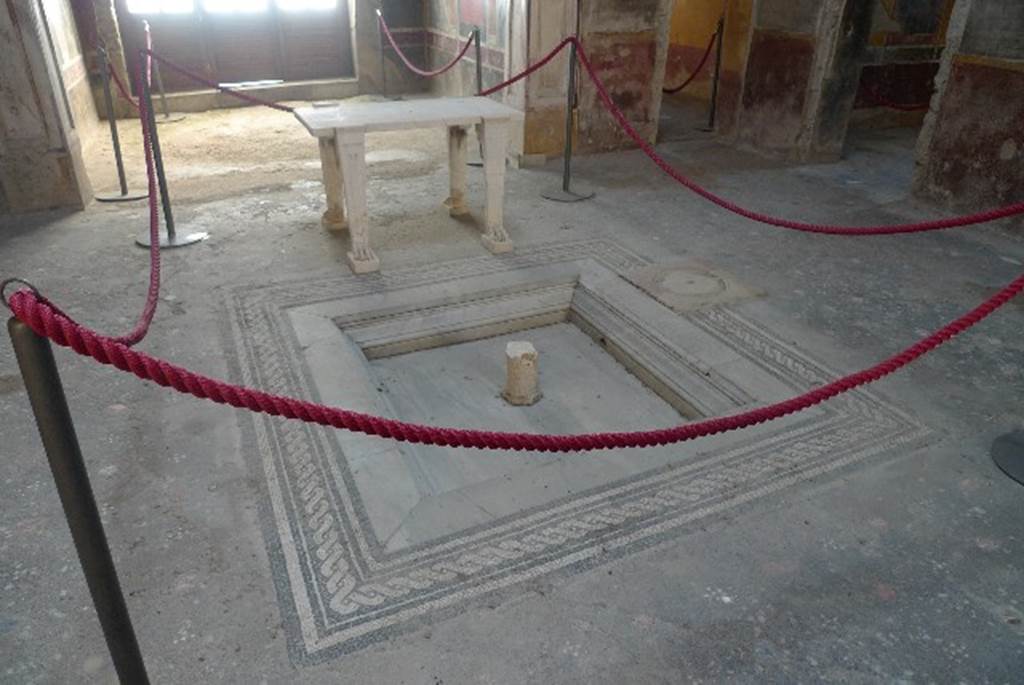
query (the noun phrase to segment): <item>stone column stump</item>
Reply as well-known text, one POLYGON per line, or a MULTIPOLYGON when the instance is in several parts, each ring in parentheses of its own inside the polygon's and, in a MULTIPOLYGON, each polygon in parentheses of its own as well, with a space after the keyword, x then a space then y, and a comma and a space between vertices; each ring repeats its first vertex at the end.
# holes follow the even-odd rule
POLYGON ((527 406, 535 404, 541 397, 539 386, 538 354, 531 342, 519 341, 508 342, 506 349, 507 375, 506 384, 501 396, 510 404, 516 406, 527 406))

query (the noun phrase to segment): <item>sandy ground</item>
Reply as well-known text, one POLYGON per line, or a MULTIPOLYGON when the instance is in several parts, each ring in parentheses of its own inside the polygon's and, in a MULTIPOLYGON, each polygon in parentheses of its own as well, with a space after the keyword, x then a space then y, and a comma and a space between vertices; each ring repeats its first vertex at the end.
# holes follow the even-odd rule
MULTIPOLYGON (((175 203, 189 203, 230 197, 239 193, 265 189, 285 189, 300 181, 320 181, 320 165, 316 141, 291 114, 263 107, 247 107, 186 114, 182 120, 159 125, 159 135, 171 196, 175 203)), ((367 160, 370 177, 395 179, 428 175, 443 163, 448 152, 443 132, 399 131, 369 135, 367 141, 367 160)), ((96 194, 117 192, 118 183, 111 142, 108 135, 100 135, 86 151, 86 166, 96 194)), ((144 191, 146 182, 141 130, 137 119, 118 120, 121 145, 130 189, 144 191)), ((374 101, 377 96, 360 96, 346 101, 374 101)), ((309 103, 289 102, 293 107, 309 103)))

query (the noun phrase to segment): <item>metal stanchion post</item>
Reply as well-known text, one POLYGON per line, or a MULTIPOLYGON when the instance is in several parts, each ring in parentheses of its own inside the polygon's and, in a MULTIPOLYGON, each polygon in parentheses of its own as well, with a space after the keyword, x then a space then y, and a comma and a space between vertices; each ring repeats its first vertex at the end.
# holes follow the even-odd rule
POLYGON ((997 466, 1008 476, 1024 486, 1024 430, 1016 430, 997 438, 993 443, 991 450, 992 457, 997 466))
MULTIPOLYGON (((171 117, 171 112, 167 108, 167 93, 164 89, 164 80, 160 73, 160 60, 155 57, 153 59, 153 77, 157 82, 157 90, 160 94, 160 105, 164 112, 164 118, 157 122, 159 124, 172 124, 180 121, 185 118, 184 114, 171 117)), ((147 23, 143 23, 146 32, 150 37, 150 50, 155 50, 155 45, 153 42, 153 31, 147 23)))
POLYGON ((474 30, 475 54, 476 65, 476 85, 477 89, 476 93, 478 94, 483 92, 482 68, 482 57, 481 32, 479 27, 475 27, 474 30))
POLYGON ((721 68, 721 62, 723 46, 724 24, 724 15, 719 20, 717 25, 716 52, 716 56, 709 110, 709 122, 706 130, 712 132, 715 130, 715 126, 717 109, 717 101, 721 68))
POLYGON ((385 40, 382 23, 383 18, 381 9, 377 8, 376 13, 378 20, 377 25, 379 57, 380 63, 380 87, 382 96, 387 97, 386 79, 385 40))
POLYGON ((575 43, 570 43, 567 102, 566 107, 565 142, 563 156, 563 176, 561 189, 552 191, 546 191, 541 194, 546 199, 561 202, 576 202, 589 199, 595 196, 595 192, 575 192, 571 190, 571 164, 573 148, 572 141, 573 137, 576 99, 576 85, 577 47, 575 43))
POLYGON ((149 682, 141 652, 132 625, 102 524, 49 341, 39 336, 29 326, 12 317, 8 323, 9 333, 53 477, 73 540, 116 672, 122 683, 145 684, 149 682))
POLYGON ((95 200, 102 202, 113 202, 134 201, 144 199, 149 195, 145 193, 129 193, 126 178, 120 145, 112 94, 110 85, 109 60, 105 47, 100 46, 96 49, 99 57, 104 100, 110 131, 120 189, 120 195, 96 195, 95 200))
POLYGON ((173 117, 170 114, 165 90, 163 85, 159 61, 154 58, 153 63, 153 75, 155 79, 161 102, 163 113, 163 117, 155 123, 161 124, 164 123, 173 123, 178 122, 184 119, 186 115, 180 114, 173 117))
MULTIPOLYGON (((172 248, 184 246, 196 243, 209 237, 208 232, 196 232, 184 235, 179 235, 176 230, 167 184, 153 106, 151 87, 146 79, 142 79, 142 90, 140 102, 144 110, 141 114, 147 116, 154 163, 155 164, 164 217, 165 229, 160 235, 160 248, 172 248)), ((136 243, 145 247, 150 247, 150 234, 148 230, 136 237, 136 243)), ((144 52, 139 58, 146 59, 144 52)))
MULTIPOLYGON (((478 95, 483 92, 482 69, 482 56, 481 33, 479 27, 474 27, 475 56, 476 62, 476 94, 478 95)), ((479 159, 466 161, 468 166, 479 167, 483 167, 483 153, 482 128, 479 124, 475 126, 477 138, 479 159)))

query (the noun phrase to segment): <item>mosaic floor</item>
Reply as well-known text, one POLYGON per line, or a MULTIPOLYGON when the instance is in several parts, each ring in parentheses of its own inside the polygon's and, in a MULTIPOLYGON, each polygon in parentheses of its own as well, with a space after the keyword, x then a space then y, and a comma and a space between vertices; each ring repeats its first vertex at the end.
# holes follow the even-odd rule
MULTIPOLYGON (((241 419, 251 467, 264 481, 263 528, 294 659, 318 662, 456 612, 489 593, 517 593, 538 577, 571 574, 682 534, 703 520, 928 437, 930 430, 868 392, 855 392, 793 417, 709 440, 663 448, 553 456, 419 448, 246 413, 241 419)), ((838 375, 739 313, 738 302, 754 295, 727 278, 654 267, 610 241, 539 244, 502 258, 481 257, 377 275, 283 282, 236 292, 231 297, 235 379, 264 389, 412 420, 504 429, 561 432, 641 428, 736 411, 796 394, 838 375), (541 339, 541 385, 551 387, 538 407, 503 415, 498 394, 501 342, 515 335, 541 339), (618 406, 602 395, 619 388, 618 406)))

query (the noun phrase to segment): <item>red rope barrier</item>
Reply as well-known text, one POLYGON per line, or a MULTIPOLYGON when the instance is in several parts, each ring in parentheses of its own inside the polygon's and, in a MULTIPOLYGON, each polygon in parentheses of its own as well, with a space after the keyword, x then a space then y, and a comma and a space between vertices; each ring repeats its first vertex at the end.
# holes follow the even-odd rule
POLYGON ((383 32, 392 47, 401 60, 409 70, 420 76, 427 77, 436 77, 448 71, 458 63, 466 54, 473 43, 474 37, 473 33, 468 37, 465 44, 461 50, 452 61, 442 67, 435 70, 423 70, 414 65, 401 50, 382 15, 378 12, 378 19, 383 32))
POLYGON ((757 222, 778 227, 813 233, 837 235, 881 235, 910 233, 955 228, 978 224, 1024 214, 1024 201, 995 209, 968 215, 908 224, 855 227, 802 222, 780 218, 746 209, 729 200, 724 198, 701 186, 672 166, 655 151, 652 145, 639 134, 613 100, 591 64, 583 47, 574 36, 566 40, 576 41, 579 59, 594 84, 599 97, 612 116, 624 131, 661 170, 685 187, 709 201, 731 212, 757 222))
POLYGON ((130 103, 134 109, 139 110, 139 104, 131 95, 126 86, 117 73, 113 66, 108 64, 108 72, 111 78, 114 82, 121 96, 130 103))
POLYGON ((707 62, 710 56, 718 35, 717 31, 712 34, 706 50, 697 67, 692 72, 690 76, 678 87, 667 89, 663 88, 662 92, 665 94, 674 94, 680 92, 688 86, 700 73, 707 62))
MULTIPOLYGON (((880 363, 784 401, 742 413, 656 430, 568 435, 547 435, 435 427, 389 419, 273 394, 220 381, 131 349, 131 335, 113 339, 80 325, 32 289, 21 289, 11 296, 8 304, 15 316, 40 335, 93 359, 182 393, 234 407, 407 442, 444 446, 488 449, 548 451, 574 451, 666 445, 753 426, 793 414, 894 373, 986 318, 1024 290, 1024 273, 980 305, 911 346, 880 363)), ((150 193, 151 233, 151 296, 159 284, 159 253, 156 226, 155 188, 148 117, 142 115, 150 193)), ((612 114, 641 146, 648 146, 618 110, 594 72, 581 48, 580 59, 612 114)), ((570 38, 517 79, 542 66, 563 48, 570 38)), ((670 173, 675 171, 666 164, 663 168, 670 173)))
MULTIPOLYGON (((159 214, 157 202, 157 192, 151 134, 148 113, 142 100, 137 103, 129 99, 138 111, 142 129, 148 188, 149 229, 150 237, 149 257, 150 265, 149 282, 145 304, 136 324, 129 333, 109 339, 118 344, 129 348, 144 339, 154 318, 158 304, 161 279, 161 271, 159 237, 159 214)), ((142 82, 151 82, 152 62, 148 59, 140 61, 136 81, 137 89, 142 92, 142 82)), ((40 296, 41 300, 67 320, 79 326, 69 315, 61 311, 57 306, 40 296)), ((145 31, 147 46, 152 44, 147 24, 145 31)), ((125 86, 121 92, 128 92, 125 86)), ((118 88, 124 87, 122 82, 118 88)))
MULTIPOLYGON (((137 106, 141 123, 147 176, 150 244, 149 249, 150 270, 147 297, 139 320, 134 328, 127 334, 115 339, 119 343, 129 347, 141 341, 147 334, 158 305, 161 280, 161 270, 159 228, 159 215, 157 203, 157 192, 152 141, 152 133, 150 129, 149 112, 141 97, 137 106)), ((152 61, 147 59, 140 62, 137 80, 137 86, 140 93, 144 92, 143 83, 150 84, 152 76, 152 61)), ((146 37, 147 47, 151 47, 151 40, 147 25, 146 37)))
POLYGON ((565 48, 569 44, 576 41, 575 36, 571 36, 564 39, 546 55, 539 61, 525 69, 523 72, 513 77, 479 93, 480 96, 488 96, 505 88, 525 78, 545 66, 565 48))
POLYGON ((428 426, 375 416, 269 393, 229 383, 193 372, 171 363, 131 349, 125 345, 88 329, 67 318, 31 290, 21 288, 10 297, 9 305, 16 317, 40 335, 102 363, 189 395, 238 408, 406 442, 453 447, 551 452, 643 447, 672 444, 757 425, 798 412, 892 374, 983 320, 1024 290, 1023 274, 980 305, 899 353, 874 366, 841 378, 790 399, 738 414, 655 430, 567 435, 551 435, 488 431, 428 426))
POLYGON ((264 106, 281 111, 290 113, 294 112, 294 108, 289 106, 273 102, 249 95, 222 85, 206 78, 155 53, 151 49, 143 50, 149 56, 178 73, 208 87, 250 103, 264 106))

